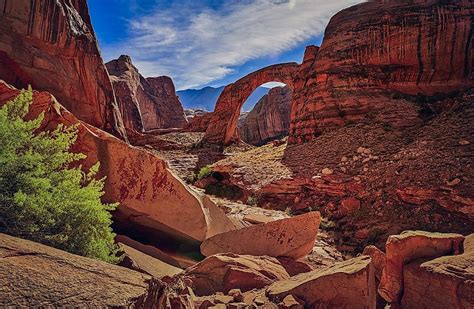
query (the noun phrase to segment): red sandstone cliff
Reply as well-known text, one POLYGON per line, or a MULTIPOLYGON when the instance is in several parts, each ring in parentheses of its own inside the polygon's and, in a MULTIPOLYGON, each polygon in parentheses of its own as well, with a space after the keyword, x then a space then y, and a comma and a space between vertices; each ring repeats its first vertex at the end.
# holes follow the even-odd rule
POLYGON ((344 10, 334 16, 327 27, 324 40, 320 49, 312 47, 307 53, 299 75, 295 80, 294 98, 290 131, 290 142, 301 142, 309 140, 329 129, 359 120, 381 110, 380 120, 399 127, 418 123, 419 110, 415 105, 409 113, 399 115, 399 101, 394 93, 419 94, 431 96, 439 92, 446 93, 462 90, 474 86, 472 78, 473 64, 473 51, 472 32, 474 11, 472 1, 464 0, 434 1, 378 1, 360 4, 344 10))
POLYGON ((140 132, 156 129, 173 128, 181 128, 187 123, 181 103, 176 95, 173 82, 170 78, 165 76, 153 78, 144 78, 133 65, 129 56, 121 56, 119 59, 111 61, 105 65, 111 77, 123 118, 124 124, 127 131, 140 132))
POLYGON ((242 140, 250 144, 261 145, 273 139, 281 137, 288 134, 289 127, 292 92, 288 87, 278 87, 270 90, 268 94, 261 98, 249 114, 245 118, 239 126, 239 134, 242 140))
POLYGON ((22 0, 1 0, 0 5, 0 78, 18 87, 23 88, 31 85, 36 89, 48 91, 64 103, 66 108, 80 119, 94 126, 108 131, 120 136, 125 137, 121 116, 116 103, 114 92, 100 54, 89 16, 86 0, 74 0, 70 1, 62 0, 53 1, 41 0, 34 1, 22 0))

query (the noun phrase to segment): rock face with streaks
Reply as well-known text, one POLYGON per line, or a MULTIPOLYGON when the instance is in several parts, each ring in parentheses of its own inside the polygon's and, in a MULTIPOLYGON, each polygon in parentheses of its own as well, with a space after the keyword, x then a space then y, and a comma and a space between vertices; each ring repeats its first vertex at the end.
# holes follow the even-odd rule
MULTIPOLYGON (((207 197, 187 186, 168 169, 166 162, 149 152, 131 146, 103 131, 80 121, 73 115, 65 109, 48 93, 34 91, 33 102, 30 106, 29 116, 33 117, 43 112, 45 113, 42 130, 53 130, 59 123, 67 126, 78 125, 78 137, 76 143, 72 146, 72 151, 86 154, 87 158, 80 162, 86 170, 100 160, 101 165, 98 176, 106 178, 104 201, 109 202, 119 202, 120 206, 114 214, 115 222, 126 223, 135 228, 141 227, 150 229, 147 231, 159 231, 173 237, 195 242, 200 242, 214 235, 232 230, 234 226, 222 211, 207 197)), ((18 95, 19 91, 0 81, 0 106, 18 95)))
POLYGON ((144 308, 161 307, 160 302, 163 286, 160 282, 145 274, 107 263, 79 256, 26 240, 9 236, 4 234, 0 234, 0 295, 0 307, 5 308, 71 307, 122 308, 144 308))
POLYGON ((1 0, 0 5, 0 78, 19 88, 26 88, 29 84, 35 89, 49 92, 62 102, 67 109, 79 119, 98 128, 108 131, 122 138, 126 138, 120 113, 115 98, 114 91, 100 54, 88 11, 86 0, 74 0, 70 1, 62 0, 54 1, 40 0, 36 1, 22 0, 1 0))
POLYGON ((241 139, 247 143, 255 145, 261 145, 273 139, 280 138, 288 134, 290 117, 292 93, 291 89, 288 87, 277 87, 270 90, 268 94, 261 98, 252 110, 239 125, 238 131, 241 139))
POLYGON ((370 114, 381 112, 378 120, 400 127, 416 124, 419 119, 419 109, 414 107, 412 111, 400 116, 397 112, 399 104, 405 104, 403 100, 399 100, 400 93, 404 94, 433 96, 438 93, 448 93, 473 87, 472 77, 473 63, 472 17, 474 13, 472 2, 467 0, 429 1, 384 1, 378 0, 363 3, 341 11, 332 18, 326 30, 323 43, 320 49, 312 47, 307 51, 303 65, 295 81, 293 109, 290 130, 290 143, 301 143, 312 139, 326 131, 361 119, 370 114))
POLYGON ((142 132, 156 129, 177 128, 181 128, 187 123, 181 103, 176 95, 174 84, 171 78, 164 76, 152 78, 144 78, 133 65, 130 57, 123 55, 117 59, 109 62, 105 65, 111 77, 122 116, 124 124, 127 131, 136 132, 142 132))

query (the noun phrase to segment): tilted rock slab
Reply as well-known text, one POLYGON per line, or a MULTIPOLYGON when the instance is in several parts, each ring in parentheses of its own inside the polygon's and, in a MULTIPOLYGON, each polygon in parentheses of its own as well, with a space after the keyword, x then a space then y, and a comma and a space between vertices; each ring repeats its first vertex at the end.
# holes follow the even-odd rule
POLYGON ((361 256, 334 265, 325 269, 312 271, 295 276, 289 279, 276 282, 269 286, 266 292, 268 296, 272 301, 277 302, 282 301, 287 295, 292 295, 304 301, 307 308, 375 308, 376 299, 375 278, 370 256, 361 256))
POLYGON ((208 256, 219 253, 226 253, 245 254, 258 256, 289 257, 295 259, 299 259, 309 254, 313 248, 320 222, 320 216, 319 212, 311 212, 306 214, 262 224, 246 227, 221 234, 216 235, 204 241, 201 245, 201 251, 203 255, 208 256))
POLYGON ((379 294, 388 302, 393 303, 398 303, 402 295, 403 287, 403 271, 404 265, 412 261, 423 258, 434 258, 446 255, 458 254, 462 252, 462 245, 464 240, 464 236, 457 234, 435 233, 420 231, 406 231, 398 235, 393 235, 389 237, 386 243, 386 262, 383 270, 380 284, 378 290, 379 294))
POLYGON ((278 260, 271 257, 261 256, 239 255, 227 253, 214 255, 207 258, 201 262, 187 269, 181 276, 185 282, 189 282, 194 292, 198 295, 210 295, 219 292, 228 292, 233 289, 237 288, 244 292, 249 290, 262 288, 278 280, 286 279, 290 277, 288 273, 278 260))
POLYGON ((124 138, 125 133, 120 112, 116 103, 114 92, 107 72, 101 57, 89 14, 86 0, 59 0, 55 1, 43 0, 3 0, 0 4, 0 78, 18 88, 25 88, 31 85, 34 89, 51 92, 72 113, 80 120, 124 138))
MULTIPOLYGON (((71 151, 85 153, 88 157, 80 162, 84 168, 89 168, 100 160, 99 177, 106 177, 104 201, 109 202, 119 202, 120 206, 114 215, 137 226, 144 226, 154 230, 162 231, 170 235, 196 242, 200 242, 216 234, 228 231, 236 228, 227 217, 208 197, 191 189, 172 173, 167 167, 166 162, 149 152, 131 146, 103 131, 80 121, 57 102, 48 92, 34 92, 33 103, 30 107, 29 117, 35 117, 42 112, 46 112, 41 130, 53 130, 59 123, 68 126, 78 124, 78 137, 71 151)), ((19 91, 0 81, 0 106, 19 95, 19 91)))
POLYGON ((124 308, 137 307, 158 308, 162 290, 161 283, 142 273, 130 270, 126 268, 72 254, 30 241, 6 235, 0 233, 0 308, 28 308, 63 307, 76 308, 80 307, 97 308, 113 307, 124 308))
POLYGON ((467 236, 464 242, 464 253, 459 255, 441 257, 433 260, 423 261, 416 261, 405 266, 403 271, 404 289, 402 303, 403 308, 407 309, 424 308, 438 309, 451 308, 474 308, 474 234, 467 236))

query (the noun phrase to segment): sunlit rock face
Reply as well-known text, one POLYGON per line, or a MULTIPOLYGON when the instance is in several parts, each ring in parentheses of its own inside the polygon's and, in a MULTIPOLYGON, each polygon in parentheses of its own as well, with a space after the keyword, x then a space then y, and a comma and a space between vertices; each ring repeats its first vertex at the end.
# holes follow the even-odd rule
POLYGON ((270 90, 268 94, 262 97, 252 110, 239 125, 239 135, 242 140, 250 144, 257 145, 261 145, 273 139, 279 138, 288 134, 289 126, 291 104, 292 92, 288 87, 277 87, 270 90))
POLYGON ((399 127, 416 124, 419 118, 416 110, 403 116, 403 122, 397 114, 397 106, 400 101, 400 94, 422 95, 431 96, 441 93, 448 93, 463 90, 473 86, 472 77, 472 24, 472 17, 474 13, 472 2, 467 0, 455 1, 396 1, 388 0, 363 3, 341 11, 332 18, 327 28, 321 48, 312 47, 308 49, 300 73, 295 82, 293 109, 290 130, 290 143, 299 143, 313 139, 323 132, 361 119, 372 113, 383 111, 382 121, 399 127))
POLYGON ((0 13, 0 78, 17 87, 24 88, 31 84, 36 89, 49 92, 62 102, 66 108, 81 120, 96 127, 107 131, 124 138, 125 134, 120 113, 117 106, 113 89, 100 54, 88 11, 87 1, 83 0, 68 1, 64 0, 53 1, 5 0, 0 3, 1 8, 0 13))
POLYGON ((111 61, 106 64, 107 69, 111 77, 126 130, 134 132, 142 132, 156 129, 181 128, 187 123, 183 108, 177 96, 173 82, 169 77, 165 76, 149 78, 144 78, 133 64, 131 58, 127 56, 121 56, 120 58, 111 61))

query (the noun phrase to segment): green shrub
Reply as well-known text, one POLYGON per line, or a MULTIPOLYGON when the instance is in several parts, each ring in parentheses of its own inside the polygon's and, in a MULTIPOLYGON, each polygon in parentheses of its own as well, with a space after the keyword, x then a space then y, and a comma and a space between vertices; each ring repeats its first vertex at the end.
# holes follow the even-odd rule
POLYGON ((197 180, 201 180, 209 176, 212 172, 211 168, 208 166, 203 166, 205 167, 201 168, 197 176, 197 180))
POLYGON ((68 152, 77 137, 77 127, 65 127, 61 124, 52 132, 36 132, 44 118, 43 114, 31 121, 25 120, 32 98, 32 90, 22 92, 16 99, 5 104, 0 111, 0 232, 32 240, 77 254, 112 262, 117 262, 116 254, 117 249, 114 243, 114 235, 111 228, 111 215, 109 211, 116 209, 117 204, 103 204, 100 199, 103 194, 104 179, 97 180, 95 176, 99 167, 99 162, 86 172, 82 172, 80 166, 72 168, 71 164, 83 159, 86 155, 68 152))

